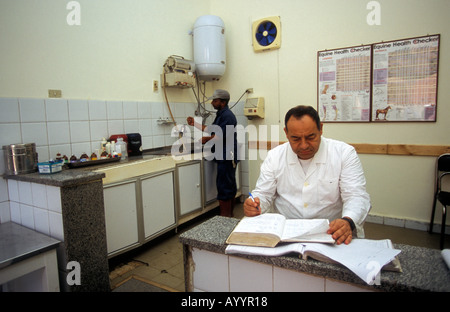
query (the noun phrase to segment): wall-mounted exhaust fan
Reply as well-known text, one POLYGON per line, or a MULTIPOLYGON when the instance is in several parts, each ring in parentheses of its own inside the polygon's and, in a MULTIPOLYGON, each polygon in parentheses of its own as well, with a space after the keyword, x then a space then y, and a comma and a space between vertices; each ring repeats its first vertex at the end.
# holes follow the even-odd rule
POLYGON ((274 16, 261 19, 253 22, 252 26, 253 46, 255 52, 260 52, 268 50, 276 49, 280 48, 281 44, 281 25, 279 16, 274 16))

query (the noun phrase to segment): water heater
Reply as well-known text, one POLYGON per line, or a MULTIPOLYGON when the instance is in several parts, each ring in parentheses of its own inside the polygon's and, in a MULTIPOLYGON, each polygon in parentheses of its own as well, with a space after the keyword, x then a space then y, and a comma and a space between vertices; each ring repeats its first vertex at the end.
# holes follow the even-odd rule
POLYGON ((203 81, 216 81, 220 79, 225 72, 226 62, 225 35, 225 27, 224 23, 220 17, 212 15, 199 16, 194 24, 193 33, 194 61, 198 78, 203 81))

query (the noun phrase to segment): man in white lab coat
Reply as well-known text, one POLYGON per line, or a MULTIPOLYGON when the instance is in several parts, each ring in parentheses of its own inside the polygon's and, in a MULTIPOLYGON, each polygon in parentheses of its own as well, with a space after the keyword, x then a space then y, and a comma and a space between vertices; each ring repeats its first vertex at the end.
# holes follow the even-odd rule
POLYGON ((261 171, 255 189, 252 193, 254 200, 248 198, 244 203, 244 212, 246 216, 255 216, 273 209, 289 218, 327 218, 330 222, 328 233, 332 234, 337 244, 350 243, 353 236, 364 237, 363 225, 366 217, 371 207, 370 198, 366 190, 364 173, 358 156, 354 148, 346 143, 322 137, 322 124, 316 110, 309 106, 297 106, 288 111, 285 118, 285 131, 288 142, 273 149, 269 152, 261 167, 261 171))

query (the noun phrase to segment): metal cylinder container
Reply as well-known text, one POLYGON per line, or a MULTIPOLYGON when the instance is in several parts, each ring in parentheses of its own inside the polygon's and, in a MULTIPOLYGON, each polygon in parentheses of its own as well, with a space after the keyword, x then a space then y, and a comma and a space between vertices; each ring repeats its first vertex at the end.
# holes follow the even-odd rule
POLYGON ((5 165, 5 173, 8 175, 15 175, 36 172, 37 170, 38 156, 36 152, 36 147, 35 143, 29 143, 25 144, 18 144, 4 145, 3 149, 5 165))

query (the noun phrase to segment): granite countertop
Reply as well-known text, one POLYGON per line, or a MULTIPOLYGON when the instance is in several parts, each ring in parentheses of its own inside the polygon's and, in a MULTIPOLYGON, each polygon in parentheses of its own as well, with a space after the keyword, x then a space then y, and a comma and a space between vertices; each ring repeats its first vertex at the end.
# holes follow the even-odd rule
POLYGON ((57 240, 12 222, 8 222, 0 224, 0 269, 1 269, 18 262, 49 250, 56 248, 60 242, 57 240))
POLYGON ((48 185, 63 187, 71 186, 96 180, 102 179, 105 177, 105 173, 96 171, 96 169, 122 165, 144 160, 149 160, 158 158, 171 157, 169 152, 168 155, 166 149, 158 150, 138 156, 133 156, 123 160, 103 164, 80 167, 70 169, 65 166, 61 172, 50 174, 41 174, 37 172, 25 174, 13 175, 4 175, 2 178, 48 185))
POLYGON ((60 172, 51 174, 41 174, 37 172, 27 174, 13 175, 5 175, 4 178, 7 179, 29 182, 48 185, 60 187, 65 187, 93 181, 102 179, 105 175, 104 173, 78 169, 65 169, 60 172))
MULTIPOLYGON (((427 291, 450 292, 450 272, 442 258, 440 250, 399 244, 394 244, 394 248, 402 250, 398 256, 403 272, 396 272, 382 271, 380 285, 369 286, 352 272, 342 265, 320 262, 312 259, 304 260, 296 256, 284 256, 276 257, 241 255, 232 255, 284 268, 360 285, 383 291, 427 291)), ((240 219, 216 216, 180 235, 181 244, 213 252, 225 254, 226 245, 225 241, 240 219)))

